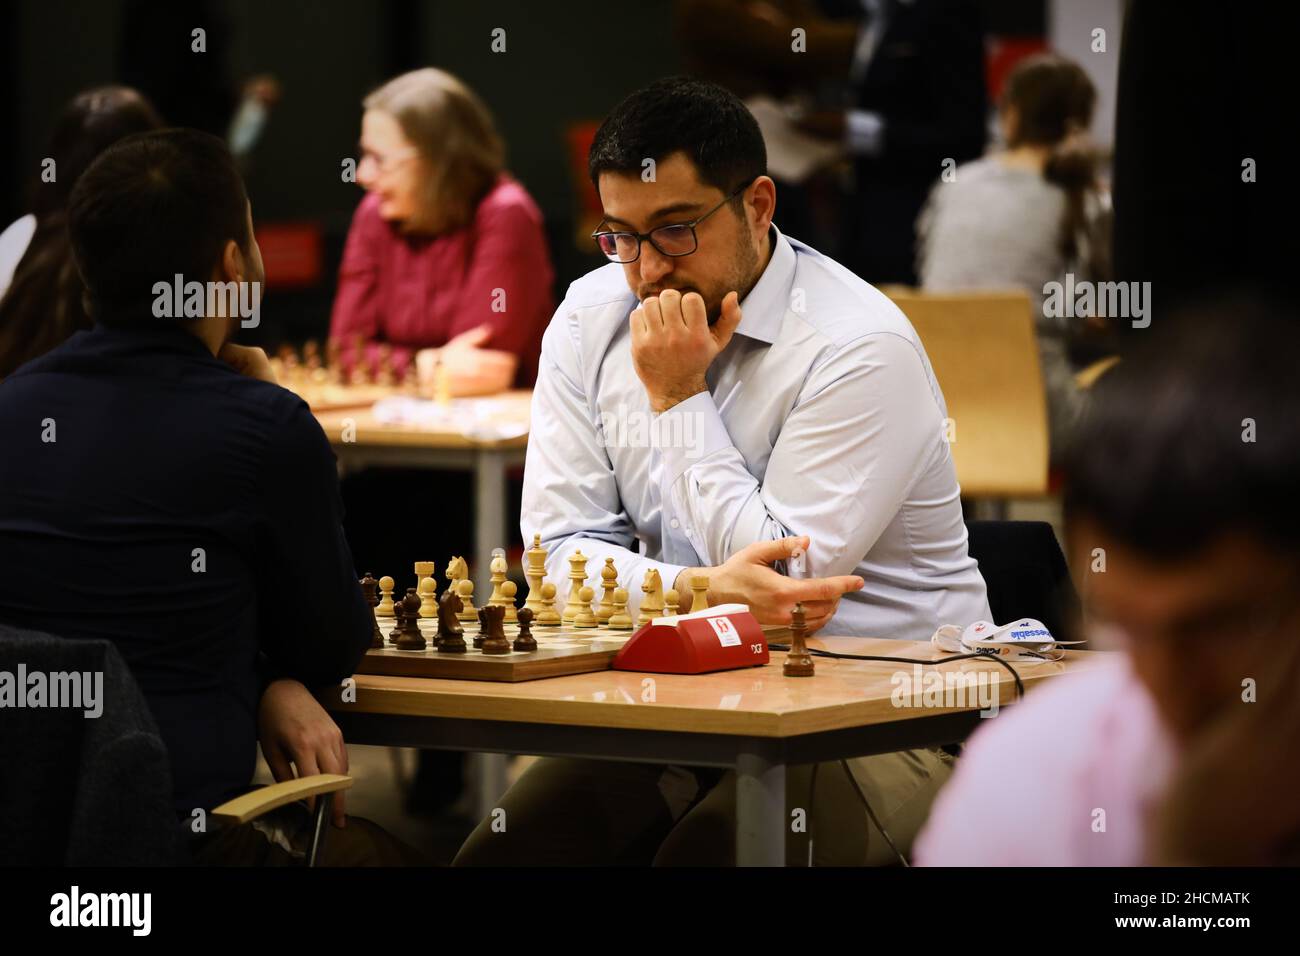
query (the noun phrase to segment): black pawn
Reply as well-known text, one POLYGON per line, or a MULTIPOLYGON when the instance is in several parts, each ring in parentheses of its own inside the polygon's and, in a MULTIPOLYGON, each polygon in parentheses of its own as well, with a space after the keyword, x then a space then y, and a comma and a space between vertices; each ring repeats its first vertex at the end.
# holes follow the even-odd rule
POLYGON ((534 615, 530 608, 524 607, 518 611, 519 633, 513 643, 513 650, 519 652, 527 652, 536 651, 538 647, 536 640, 531 634, 530 628, 534 615))

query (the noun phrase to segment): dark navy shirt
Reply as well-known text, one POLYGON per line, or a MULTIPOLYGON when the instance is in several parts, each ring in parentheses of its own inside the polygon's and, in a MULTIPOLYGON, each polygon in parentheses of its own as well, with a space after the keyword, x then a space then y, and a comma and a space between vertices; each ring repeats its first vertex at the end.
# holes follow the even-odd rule
POLYGON ((266 673, 298 679, 310 687, 337 682, 352 673, 370 640, 371 620, 341 526, 342 511, 333 451, 305 403, 286 389, 237 374, 185 328, 149 325, 94 327, 0 381, 0 621, 69 638, 107 638, 117 645, 147 698, 170 752, 177 812, 212 807, 249 784, 254 770, 258 699, 266 673))

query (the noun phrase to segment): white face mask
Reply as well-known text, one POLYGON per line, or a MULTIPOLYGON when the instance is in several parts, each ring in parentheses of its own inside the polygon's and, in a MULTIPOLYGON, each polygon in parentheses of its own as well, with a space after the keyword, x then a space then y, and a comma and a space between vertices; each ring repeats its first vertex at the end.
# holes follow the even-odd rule
POLYGON ((988 621, 977 621, 964 628, 957 625, 943 625, 932 635, 931 643, 941 650, 954 653, 980 653, 999 657, 1004 660, 1028 663, 1059 660, 1064 656, 1066 645, 1084 643, 1080 641, 1057 641, 1039 620, 1023 618, 1000 627, 988 621))

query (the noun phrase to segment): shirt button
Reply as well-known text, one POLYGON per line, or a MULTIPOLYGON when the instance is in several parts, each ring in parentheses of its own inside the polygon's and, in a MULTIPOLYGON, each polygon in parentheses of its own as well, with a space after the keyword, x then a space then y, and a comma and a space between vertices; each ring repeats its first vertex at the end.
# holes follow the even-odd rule
POLYGON ((679 520, 673 517, 670 521, 671 528, 676 529, 680 526, 679 520))

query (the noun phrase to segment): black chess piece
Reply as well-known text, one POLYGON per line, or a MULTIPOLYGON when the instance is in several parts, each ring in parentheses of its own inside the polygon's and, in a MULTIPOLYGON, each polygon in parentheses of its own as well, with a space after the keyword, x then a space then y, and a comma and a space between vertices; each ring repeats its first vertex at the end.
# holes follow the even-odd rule
POLYGON ((419 629, 419 611, 422 601, 415 588, 408 588, 406 594, 401 603, 403 611, 399 635, 394 645, 400 650, 424 650, 428 644, 419 629))
POLYGON ((439 652, 466 653, 467 647, 457 615, 463 608, 463 603, 459 595, 454 590, 448 589, 439 600, 438 611, 438 628, 435 646, 439 652))
POLYGON ((494 654, 505 654, 511 652, 511 646, 504 633, 504 625, 505 607, 500 605, 486 605, 480 613, 480 618, 483 622, 486 635, 481 646, 481 650, 485 655, 494 654))
POLYGON ((365 600, 372 608, 372 637, 371 648, 384 648, 384 638, 374 615, 373 610, 378 604, 380 599, 377 581, 368 570, 360 581, 365 600))
POLYGON ((536 651, 538 647, 536 640, 531 634, 531 626, 534 616, 532 609, 525 607, 518 611, 519 632, 513 644, 514 651, 527 652, 536 651))
POLYGON ((480 649, 483 647, 484 642, 487 631, 487 626, 484 612, 486 605, 478 610, 479 632, 473 639, 473 647, 480 649))

